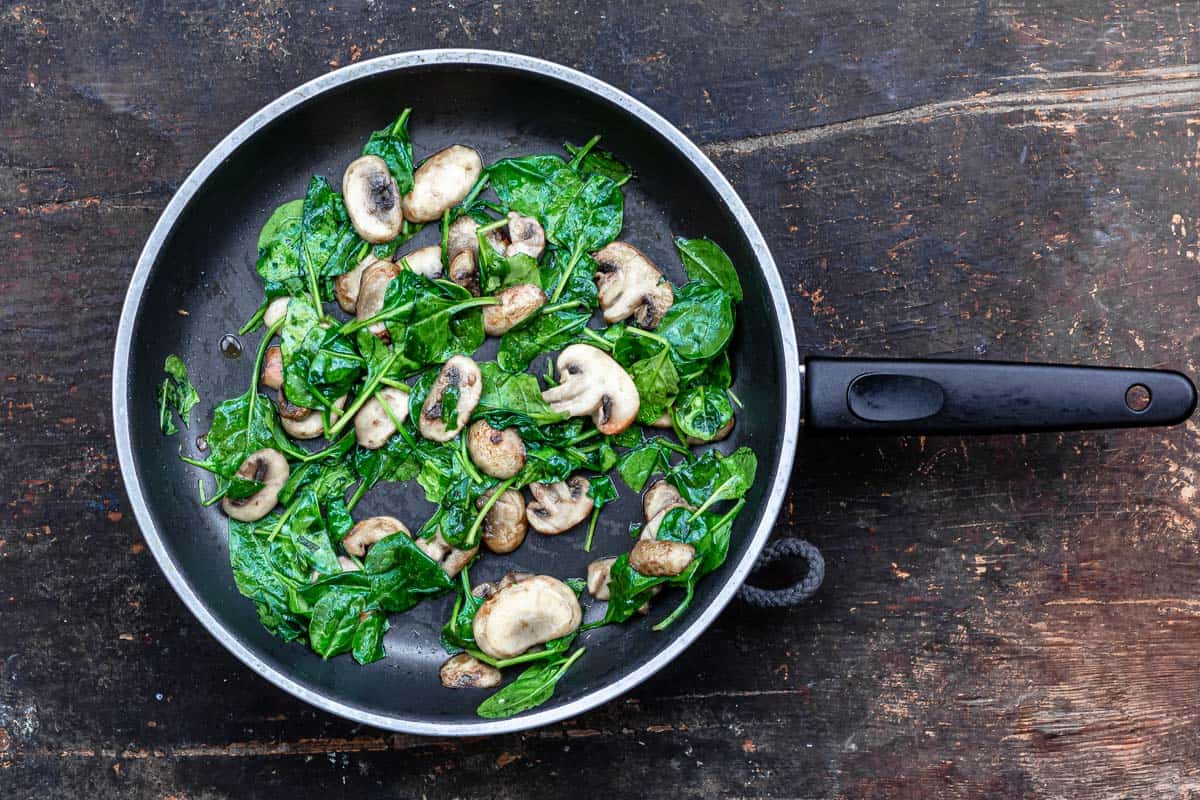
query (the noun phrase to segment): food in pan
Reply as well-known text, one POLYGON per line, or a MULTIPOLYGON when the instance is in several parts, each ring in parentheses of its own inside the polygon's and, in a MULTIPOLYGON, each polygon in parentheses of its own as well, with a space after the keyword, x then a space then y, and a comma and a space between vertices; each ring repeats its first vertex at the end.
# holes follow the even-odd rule
MULTIPOLYGON (((646 614, 664 587, 681 589, 677 604, 653 626, 667 628, 687 609, 698 581, 724 561, 734 520, 754 479, 756 458, 746 447, 725 455, 706 445, 727 437, 734 426, 736 399, 727 350, 742 289, 733 263, 717 244, 702 238, 674 242, 688 281, 676 286, 636 242, 620 239, 629 168, 591 140, 566 152, 506 158, 485 166, 480 152, 456 143, 414 163, 406 110, 391 126, 375 132, 341 177, 340 194, 326 177, 314 176, 304 197, 277 207, 260 232, 257 265, 265 297, 241 335, 263 331, 244 392, 217 404, 202 453, 182 459, 215 475, 216 491, 200 499, 226 512, 233 577, 267 629, 326 658, 347 653, 363 665, 383 658, 388 615, 408 610, 427 597, 457 594, 441 638, 451 656, 439 674, 449 688, 495 688, 505 667, 523 664, 526 670, 478 707, 482 716, 509 716, 543 703, 584 649, 574 646, 582 631, 646 614), (598 517, 618 493, 614 472, 633 493, 648 488, 627 551, 592 561, 585 577, 516 573, 473 585, 469 573, 487 570, 487 554, 517 552, 529 537, 555 537, 554 546, 591 550, 598 517), (353 516, 362 497, 380 485, 414 482, 437 508, 427 520, 353 516), (476 359, 487 337, 499 339, 494 360, 476 359), (412 241, 427 228, 438 235, 419 248, 412 241)), ((168 435, 198 401, 182 362, 172 356, 159 397, 160 423, 168 435)))

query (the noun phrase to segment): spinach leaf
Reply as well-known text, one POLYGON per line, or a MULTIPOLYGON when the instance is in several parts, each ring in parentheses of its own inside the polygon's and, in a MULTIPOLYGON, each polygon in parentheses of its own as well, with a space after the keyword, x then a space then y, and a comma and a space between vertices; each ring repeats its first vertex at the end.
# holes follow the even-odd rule
POLYGON ((700 385, 688 390, 679 396, 672 410, 672 418, 677 429, 685 435, 709 442, 733 418, 734 412, 725 389, 706 385, 700 385))
POLYGON ((356 256, 362 243, 354 230, 341 197, 323 176, 314 176, 311 181, 303 204, 301 251, 302 257, 318 276, 336 276, 348 271, 357 261, 356 256))
POLYGON ((560 349, 573 340, 580 331, 586 327, 591 315, 587 313, 562 310, 536 316, 502 335, 496 361, 503 370, 514 373, 524 372, 534 358, 545 352, 560 349))
POLYGON ((348 392, 358 381, 367 365, 365 359, 359 355, 351 341, 334 329, 321 327, 319 314, 310 304, 298 301, 289 302, 284 324, 281 330, 281 354, 285 376, 284 393, 289 401, 303 407, 320 409, 329 407, 337 399, 348 392))
POLYGON ((280 514, 272 514, 256 523, 248 523, 230 520, 228 528, 230 560, 236 586, 241 594, 255 602, 261 623, 272 633, 289 642, 305 635, 307 623, 289 610, 288 596, 293 588, 306 582, 308 578, 304 563, 296 557, 295 548, 289 540, 281 538, 271 540, 268 535, 280 520, 280 514))
POLYGON ((373 132, 363 149, 362 155, 376 155, 385 161, 401 195, 409 193, 413 187, 413 150, 407 127, 407 122, 412 110, 406 107, 391 126, 373 132))
POLYGON ((725 351, 713 358, 705 361, 676 362, 681 387, 690 388, 700 385, 707 385, 723 389, 729 388, 732 383, 732 375, 728 355, 725 351))
POLYGON ((598 289, 593 277, 597 270, 597 264, 589 254, 582 252, 577 255, 576 263, 572 264, 572 252, 562 249, 553 249, 546 264, 540 270, 540 284, 548 298, 558 293, 558 303, 578 302, 585 308, 593 310, 598 307, 598 289), (558 292, 558 285, 563 279, 565 273, 568 281, 562 292, 558 292))
POLYGON ((272 401, 254 392, 248 392, 240 396, 223 401, 214 409, 212 425, 206 435, 210 456, 202 462, 187 461, 222 476, 232 478, 241 464, 251 453, 266 447, 278 447, 278 442, 283 439, 272 401))
POLYGON ((691 280, 710 284, 721 289, 735 301, 740 302, 743 298, 743 292, 737 272, 728 256, 719 245, 706 238, 700 239, 686 239, 678 236, 675 241, 686 271, 691 280))
POLYGON ((573 157, 571 164, 576 171, 583 175, 598 174, 611 180, 620 187, 632 177, 632 169, 610 152, 586 145, 581 147, 567 143, 563 146, 573 157))
POLYGON ((587 493, 593 500, 594 505, 584 546, 585 553, 590 551, 596 525, 601 510, 610 502, 618 498, 618 492, 611 478, 607 476, 600 476, 589 479, 589 487, 587 493))
POLYGON ((563 190, 555 180, 566 180, 573 184, 580 180, 566 166, 565 162, 556 155, 532 155, 518 158, 503 159, 490 166, 487 171, 491 186, 504 205, 523 214, 535 216, 544 221, 545 212, 553 198, 563 190))
POLYGON ((199 396, 189 379, 187 367, 180 358, 172 354, 167 356, 164 366, 164 370, 167 376, 160 385, 158 391, 158 400, 161 432, 165 435, 174 435, 178 430, 172 417, 172 410, 179 416, 185 427, 188 427, 188 416, 190 411, 199 401, 199 396))
POLYGON ((668 472, 665 478, 678 489, 683 499, 704 509, 714 503, 742 497, 752 484, 756 473, 757 460, 753 452, 746 446, 725 457, 713 449, 698 457, 686 458, 668 472))
POLYGON ((389 627, 385 616, 378 612, 371 612, 366 615, 362 616, 353 636, 352 645, 352 653, 355 660, 362 666, 384 658, 383 636, 389 627))
POLYGON ((538 663, 526 669, 511 683, 484 700, 477 709, 477 714, 482 717, 495 719, 511 717, 545 703, 552 697, 556 686, 567 670, 585 652, 583 647, 570 656, 538 663))
POLYGON ((475 596, 470 590, 469 582, 463 578, 450 618, 444 625, 441 632, 441 642, 447 652, 453 654, 465 649, 474 649, 476 645, 473 636, 473 621, 476 613, 483 603, 483 599, 475 596))
POLYGON ((641 492, 649 478, 653 474, 666 471, 669 467, 669 457, 672 449, 662 437, 654 437, 643 441, 620 456, 617 465, 617 471, 628 486, 635 492, 641 492))
POLYGON ((575 253, 596 251, 614 240, 619 235, 623 221, 623 193, 614 182, 600 175, 592 175, 581 181, 571 170, 564 170, 555 182, 561 189, 545 209, 546 236, 548 240, 575 253), (573 176, 575 182, 565 179, 567 175, 573 176))
POLYGON ((283 231, 294 225, 298 227, 301 220, 303 211, 304 199, 300 198, 283 204, 276 208, 260 231, 256 249, 260 251, 267 247, 283 231))
POLYGON ((731 298, 724 290, 710 284, 692 281, 676 291, 674 304, 664 317, 656 332, 670 343, 678 356, 685 360, 711 359, 721 353, 726 347, 733 330, 734 321, 731 298))
POLYGON ((479 264, 483 278, 482 282, 483 294, 488 295, 493 294, 502 289, 519 284, 529 284, 540 285, 541 279, 537 261, 526 253, 516 253, 511 256, 504 256, 498 253, 489 245, 484 244, 479 247, 479 264))
POLYGON ((520 415, 540 426, 568 419, 567 414, 553 411, 543 398, 537 378, 527 373, 511 373, 504 370, 496 362, 484 362, 479 364, 482 377, 483 389, 475 414, 498 421, 501 427, 506 427, 507 415, 520 415))
POLYGON ((366 602, 364 594, 349 587, 334 586, 324 593, 313 607, 309 627, 309 643, 314 652, 326 659, 351 650, 366 602))
POLYGON ((670 358, 670 348, 662 346, 656 355, 634 362, 628 369, 628 373, 633 380, 641 400, 637 421, 643 424, 650 424, 657 420, 669 407, 679 390, 679 381, 677 371, 670 358))

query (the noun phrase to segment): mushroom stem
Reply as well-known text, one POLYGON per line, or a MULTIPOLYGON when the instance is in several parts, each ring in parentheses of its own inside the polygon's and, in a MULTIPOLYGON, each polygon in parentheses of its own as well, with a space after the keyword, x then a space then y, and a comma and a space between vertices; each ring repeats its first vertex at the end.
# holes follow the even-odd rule
POLYGON ((254 412, 257 405, 257 389, 260 379, 260 375, 266 351, 270 341, 286 321, 286 316, 278 321, 267 330, 259 346, 254 367, 252 374, 249 392, 250 398, 247 415, 247 429, 252 425, 254 412))
POLYGON ((516 479, 516 475, 502 482, 495 487, 485 504, 479 511, 470 528, 464 541, 464 549, 468 549, 477 543, 481 524, 492 508, 504 493, 509 489, 516 479))
POLYGON ((583 253, 582 239, 575 246, 572 253, 571 258, 553 294, 548 302, 552 305, 557 302, 574 271, 583 253))

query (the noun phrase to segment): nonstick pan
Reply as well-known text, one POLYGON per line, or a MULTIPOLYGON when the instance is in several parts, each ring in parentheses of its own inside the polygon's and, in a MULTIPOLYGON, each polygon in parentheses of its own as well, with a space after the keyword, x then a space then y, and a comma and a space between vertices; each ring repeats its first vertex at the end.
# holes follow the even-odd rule
MULTIPOLYGON (((660 669, 699 636, 738 591, 768 538, 787 488, 803 412, 808 430, 834 432, 1005 431, 1172 424, 1190 416, 1196 392, 1186 377, 1173 372, 1007 364, 799 359, 785 291, 768 248, 744 204, 704 154, 666 120, 626 94, 580 72, 529 57, 470 49, 403 53, 353 65, 300 86, 259 111, 221 142, 185 181, 158 221, 136 266, 120 320, 113 375, 115 434, 125 486, 142 531, 170 583, 207 629, 248 666, 281 688, 325 710, 377 727, 422 734, 479 735, 526 729, 571 717, 619 695, 660 669), (656 634, 645 620, 595 630, 582 637, 588 651, 559 685, 553 700, 532 712, 506 720, 485 721, 474 715, 479 693, 442 689, 436 673, 445 656, 437 637, 453 598, 430 601, 391 619, 386 659, 363 668, 347 657, 324 661, 299 645, 283 643, 266 632, 232 581, 222 514, 197 502, 197 472, 178 460, 179 452, 196 453, 191 437, 204 430, 216 401, 243 391, 251 365, 224 356, 218 342, 253 314, 262 292, 254 264, 258 229, 278 204, 302 196, 311 174, 339 177, 370 131, 383 127, 406 105, 414 108, 411 129, 418 158, 457 141, 475 146, 488 162, 507 156, 560 151, 564 141, 581 142, 594 133, 634 168, 637 178, 627 185, 624 238, 640 246, 678 282, 685 280, 673 251, 671 235, 708 236, 722 245, 739 268, 745 291, 731 353, 735 370, 734 390, 746 405, 733 436, 718 447, 751 446, 759 456, 759 476, 736 526, 726 563, 703 581, 689 611, 674 627, 656 634), (191 432, 167 439, 158 431, 155 393, 166 355, 183 357, 202 397, 191 432)), ((517 567, 566 577, 582 575, 589 560, 628 549, 627 521, 637 518, 640 498, 628 495, 603 514, 590 555, 571 537, 532 537, 514 555, 484 559, 471 576, 484 581, 517 567)), ((408 520, 425 520, 432 508, 408 485, 390 485, 374 490, 361 505, 361 514, 386 513, 408 520)))

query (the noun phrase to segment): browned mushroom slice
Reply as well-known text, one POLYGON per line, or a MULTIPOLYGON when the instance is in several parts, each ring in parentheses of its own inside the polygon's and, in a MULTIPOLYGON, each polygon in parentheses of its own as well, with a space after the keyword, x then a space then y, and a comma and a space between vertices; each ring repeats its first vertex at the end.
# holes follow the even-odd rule
POLYGON ((419 431, 424 438, 440 442, 450 441, 461 431, 477 406, 482 393, 482 374, 473 359, 461 355, 450 358, 444 365, 424 402, 418 422, 419 431), (448 427, 444 419, 443 399, 446 392, 453 387, 458 393, 455 424, 448 427))
POLYGON ((425 277, 432 279, 440 278, 442 273, 441 247, 437 245, 432 245, 420 248, 395 258, 396 264, 405 265, 412 271, 425 277))
POLYGON ((536 483, 530 484, 530 490, 536 500, 528 504, 526 514, 529 524, 540 533, 548 535, 561 534, 586 519, 594 507, 594 501, 588 494, 589 482, 586 478, 576 475, 566 481, 552 484, 536 483))
MULTIPOLYGON (((515 551, 525 540, 528 528, 525 500, 519 491, 509 489, 502 493, 484 517, 481 540, 484 546, 490 551, 497 554, 505 554, 515 551)), ((481 509, 485 507, 495 490, 494 486, 476 501, 476 506, 481 509)))
POLYGON ((445 661, 439 672, 439 677, 443 686, 452 689, 477 688, 493 688, 499 685, 502 679, 502 675, 499 669, 483 663, 468 653, 460 653, 445 661))
POLYGON ((595 276, 598 289, 598 299, 606 321, 610 324, 633 316, 640 327, 648 329, 655 328, 673 304, 674 296, 671 284, 644 254, 635 247, 623 242, 613 242, 592 255, 598 266, 595 276))
POLYGON ((353 227, 362 239, 373 244, 389 242, 399 234, 403 219, 399 191, 395 180, 390 173, 387 163, 379 156, 367 155, 354 160, 347 168, 343 176, 342 189, 343 201, 353 227))
MULTIPOLYGON (((284 415, 281 408, 280 424, 283 429, 291 438, 305 440, 317 438, 326 433, 325 423, 325 416, 320 410, 308 410, 297 418, 284 415)), ((345 408, 347 397, 343 395, 333 402, 334 411, 330 414, 330 422, 336 422, 340 411, 345 408)), ((282 402, 287 402, 282 390, 279 394, 282 402)))
POLYGON ((415 170, 413 189, 403 197, 404 216, 411 222, 431 222, 439 219, 445 211, 463 200, 482 173, 482 160, 478 152, 471 148, 461 145, 452 145, 429 157, 415 170))
POLYGON ((669 577, 681 574, 691 563, 695 556, 695 549, 693 545, 674 541, 655 541, 639 540, 629 555, 629 563, 632 568, 643 575, 654 577, 669 577))
POLYGON ((454 547, 447 542, 439 532, 430 539, 418 539, 414 540, 418 548, 440 565, 447 575, 454 577, 468 565, 478 552, 478 545, 468 550, 464 550, 454 547))
POLYGON ((606 353, 591 345, 575 344, 563 349, 557 360, 560 384, 543 392, 542 397, 555 411, 575 416, 590 415, 600 431, 609 435, 625 431, 635 420, 640 406, 640 399, 634 382, 621 366, 606 353))
POLYGON ((235 520, 251 522, 261 519, 271 512, 277 504, 279 494, 290 475, 290 468, 286 459, 279 451, 267 447, 250 454, 241 464, 235 474, 240 478, 259 482, 263 485, 258 491, 248 497, 235 499, 227 496, 222 501, 222 507, 226 514, 235 520))
POLYGON ((357 302, 363 273, 371 266, 381 260, 370 254, 360 260, 354 268, 334 278, 335 297, 342 310, 350 314, 355 314, 357 307, 357 302))
POLYGON ((466 289, 472 296, 479 296, 481 292, 481 286, 479 270, 475 253, 470 250, 462 250, 449 261, 448 278, 454 283, 466 289))
POLYGON ((355 415, 354 422, 357 443, 367 449, 381 449, 397 430, 396 423, 403 424, 409 413, 409 400, 407 392, 391 387, 385 387, 374 394, 360 409, 355 415))
POLYGON ((501 336, 533 314, 548 301, 541 287, 534 284, 519 284, 503 289, 495 294, 498 304, 484 307, 482 314, 484 331, 488 336, 501 336))
POLYGON ((272 345, 266 349, 260 379, 262 384, 272 389, 278 390, 282 389, 284 382, 283 366, 280 346, 272 345))
POLYGON ((511 427, 500 430, 494 429, 484 420, 478 420, 468 430, 468 452, 472 462, 487 475, 501 480, 505 480, 518 474, 526 464, 526 449, 523 441, 516 428, 511 427))
MULTIPOLYGON (((400 267, 393 263, 385 260, 377 260, 367 267, 362 274, 356 305, 356 317, 359 321, 368 319, 380 313, 383 308, 388 285, 399 273, 400 267)), ((369 330, 377 336, 386 332, 386 322, 376 322, 369 326, 369 330)))
POLYGON ((547 575, 537 575, 509 586, 496 592, 484 602, 477 612, 473 624, 473 632, 476 643, 483 653, 497 659, 512 658, 539 644, 567 635, 578 628, 582 619, 582 610, 574 591, 562 581, 547 575))

